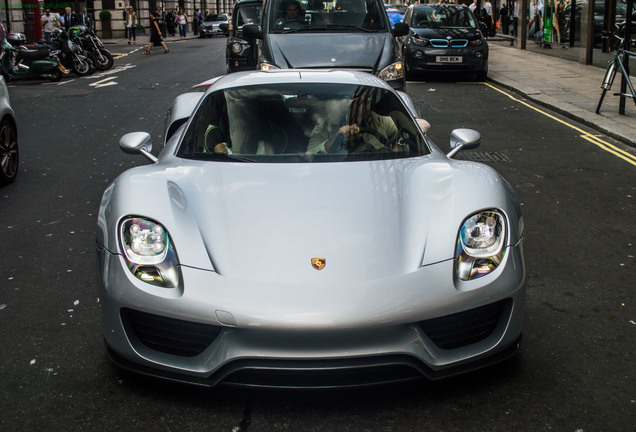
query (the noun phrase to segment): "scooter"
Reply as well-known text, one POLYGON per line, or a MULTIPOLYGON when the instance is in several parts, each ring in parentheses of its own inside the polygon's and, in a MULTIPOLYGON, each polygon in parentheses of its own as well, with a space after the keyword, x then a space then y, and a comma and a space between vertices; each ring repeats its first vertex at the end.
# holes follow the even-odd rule
POLYGON ((3 49, 0 55, 0 62, 3 75, 9 79, 23 79, 45 77, 55 82, 60 80, 67 71, 65 67, 61 65, 59 60, 56 56, 52 55, 48 48, 30 49, 23 47, 16 48, 5 39, 1 43, 3 49))

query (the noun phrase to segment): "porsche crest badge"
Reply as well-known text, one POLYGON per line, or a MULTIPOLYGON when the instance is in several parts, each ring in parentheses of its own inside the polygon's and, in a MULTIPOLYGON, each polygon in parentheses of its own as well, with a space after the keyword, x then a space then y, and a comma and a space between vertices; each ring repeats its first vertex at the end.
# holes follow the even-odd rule
POLYGON ((312 265, 316 270, 322 270, 326 265, 326 260, 325 258, 321 258, 317 257, 319 258, 313 258, 311 259, 312 265))

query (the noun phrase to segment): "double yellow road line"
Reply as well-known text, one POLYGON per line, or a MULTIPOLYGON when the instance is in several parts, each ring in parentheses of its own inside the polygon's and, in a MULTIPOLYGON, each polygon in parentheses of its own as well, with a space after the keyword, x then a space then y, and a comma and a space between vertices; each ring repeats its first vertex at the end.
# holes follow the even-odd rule
POLYGON ((594 135, 587 132, 578 127, 573 125, 527 103, 492 85, 485 83, 485 85, 499 92, 513 100, 551 119, 575 130, 581 134, 580 137, 590 142, 605 151, 612 154, 629 163, 636 166, 636 155, 630 153, 610 143, 601 139, 598 135, 594 135))

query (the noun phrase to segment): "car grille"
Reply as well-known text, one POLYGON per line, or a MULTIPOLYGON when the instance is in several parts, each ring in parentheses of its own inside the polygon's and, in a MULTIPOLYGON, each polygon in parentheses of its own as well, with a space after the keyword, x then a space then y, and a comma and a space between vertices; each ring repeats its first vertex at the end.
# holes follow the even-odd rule
POLYGON ((449 350, 473 344, 485 339, 494 331, 501 318, 504 311, 511 300, 503 300, 485 306, 451 315, 441 317, 420 322, 421 328, 434 343, 441 348, 449 350))
POLYGON ((433 39, 429 41, 432 47, 439 48, 445 48, 449 47, 454 48, 465 48, 468 44, 468 40, 462 39, 455 39, 451 40, 441 39, 433 39))
POLYGON ((192 357, 201 353, 210 345, 219 334, 222 327, 168 318, 130 309, 124 308, 121 312, 122 321, 128 333, 132 333, 142 344, 154 350, 179 356, 192 357))

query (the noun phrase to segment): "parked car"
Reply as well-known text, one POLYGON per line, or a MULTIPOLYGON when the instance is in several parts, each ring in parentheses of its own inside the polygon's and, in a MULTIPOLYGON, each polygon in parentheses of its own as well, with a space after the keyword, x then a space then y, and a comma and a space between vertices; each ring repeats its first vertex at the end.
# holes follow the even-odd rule
POLYGON ((124 135, 119 142, 124 152, 142 154, 153 163, 124 171, 104 192, 97 221, 97 250, 104 337, 112 360, 124 368, 169 379, 211 386, 221 383, 287 387, 324 387, 375 383, 424 377, 439 378, 478 368, 510 357, 520 344, 526 273, 522 251, 523 221, 513 189, 495 170, 483 164, 453 159, 455 152, 479 146, 480 133, 462 128, 451 132, 450 153, 444 153, 424 134, 425 126, 408 94, 397 92, 379 78, 359 71, 280 70, 239 72, 210 80, 207 91, 179 95, 168 115, 166 125, 167 144, 157 157, 152 154, 152 137, 144 131, 124 135))
POLYGON ((474 74, 477 80, 482 81, 486 79, 488 71, 488 58, 489 54, 488 43, 479 28, 478 21, 468 7, 462 5, 431 4, 427 5, 411 5, 405 15, 404 21, 409 27, 409 34, 403 37, 404 60, 407 73, 411 75, 416 72, 458 72, 474 74))
POLYGON ((226 26, 229 22, 229 18, 227 14, 208 14, 201 23, 199 27, 199 34, 201 38, 210 37, 217 35, 221 35, 228 36, 227 26, 225 31, 221 27, 224 23, 226 26))
POLYGON ((339 68, 361 70, 374 74, 386 81, 394 88, 402 90, 405 86, 403 66, 400 49, 396 37, 404 35, 409 31, 402 22, 392 30, 383 3, 379 0, 336 0, 332 2, 324 2, 320 0, 307 0, 300 2, 293 0, 264 0, 262 29, 255 24, 244 26, 244 35, 258 39, 258 68, 265 70, 277 68, 339 68))
POLYGON ((18 130, 15 114, 11 107, 9 94, 4 77, 0 76, 0 186, 14 182, 18 172, 19 164, 18 130))
POLYGON ((238 0, 234 5, 228 39, 226 47, 226 64, 228 73, 244 70, 252 70, 256 69, 257 61, 256 39, 247 37, 243 33, 243 26, 251 24, 260 25, 262 13, 262 0, 238 0))

